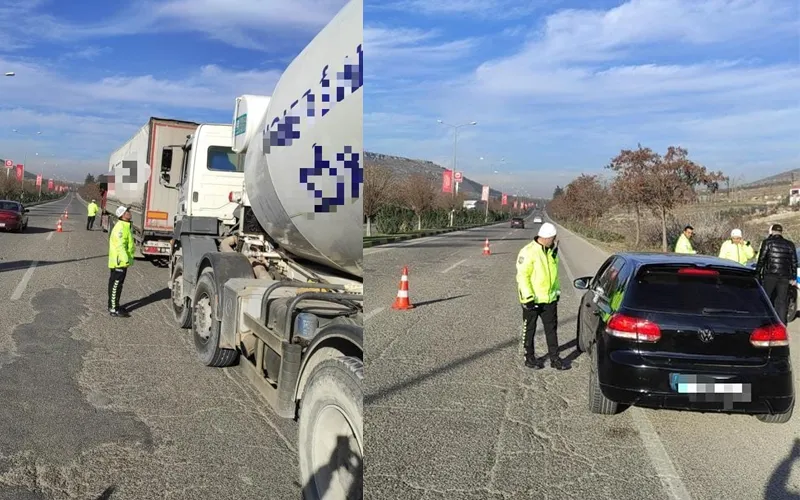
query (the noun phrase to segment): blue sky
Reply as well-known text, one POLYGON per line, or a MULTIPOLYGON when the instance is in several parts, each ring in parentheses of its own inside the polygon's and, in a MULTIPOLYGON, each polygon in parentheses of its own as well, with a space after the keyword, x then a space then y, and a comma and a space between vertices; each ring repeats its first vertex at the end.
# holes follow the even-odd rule
POLYGON ((581 173, 603 173, 602 167, 623 148, 634 148, 640 142, 663 153, 670 144, 685 146, 693 159, 713 170, 722 170, 738 181, 752 180, 800 166, 800 17, 797 0, 641 0, 621 1, 467 0, 389 0, 365 3, 365 150, 428 159, 450 168, 453 162, 453 130, 437 123, 437 118, 455 125, 477 120, 478 125, 459 128, 458 167, 469 177, 506 191, 550 196, 556 184, 564 185, 581 173))
POLYGON ((27 154, 28 170, 81 181, 88 172, 97 173, 107 171, 108 157, 153 116, 206 122, 231 123, 235 96, 246 93, 270 95, 283 69, 342 7, 347 0, 119 0, 111 2, 95 0, 0 0, 0 74, 12 71, 17 75, 11 78, 0 77, 0 158, 12 158, 19 164, 27 154))

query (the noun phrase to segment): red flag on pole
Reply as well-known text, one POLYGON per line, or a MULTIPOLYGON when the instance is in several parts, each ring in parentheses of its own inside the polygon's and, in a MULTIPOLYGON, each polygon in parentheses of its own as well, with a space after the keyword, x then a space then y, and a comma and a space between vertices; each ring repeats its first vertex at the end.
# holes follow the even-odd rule
POLYGON ((36 180, 36 187, 38 187, 40 188, 42 184, 42 175, 40 174, 38 174, 36 180))
POLYGON ((20 164, 16 164, 16 177, 17 181, 22 181, 24 177, 24 165, 20 164))
POLYGON ((449 169, 445 169, 443 173, 442 190, 443 193, 452 193, 453 183, 453 171, 449 169))
POLYGON ((506 204, 507 206, 508 202, 507 194, 503 193, 505 194, 502 194, 502 198, 501 205, 505 206, 506 204))
POLYGON ((49 179, 48 182, 47 187, 48 191, 53 191, 54 187, 54 183, 53 179, 49 179))
POLYGON ((483 185, 482 190, 481 201, 485 201, 488 202, 489 200, 490 189, 489 186, 483 185))

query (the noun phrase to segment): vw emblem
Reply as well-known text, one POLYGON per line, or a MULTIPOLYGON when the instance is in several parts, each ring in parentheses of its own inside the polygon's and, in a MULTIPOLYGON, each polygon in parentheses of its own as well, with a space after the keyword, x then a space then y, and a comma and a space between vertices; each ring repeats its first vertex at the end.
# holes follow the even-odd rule
POLYGON ((714 335, 712 330, 708 329, 701 329, 698 331, 698 335, 701 341, 705 343, 709 343, 710 342, 714 339, 714 335))

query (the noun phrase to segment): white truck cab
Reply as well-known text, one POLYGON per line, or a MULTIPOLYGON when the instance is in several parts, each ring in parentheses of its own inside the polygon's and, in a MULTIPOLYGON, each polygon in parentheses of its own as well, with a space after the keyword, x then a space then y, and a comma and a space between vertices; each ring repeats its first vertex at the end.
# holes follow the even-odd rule
MULTIPOLYGON (((243 156, 233 152, 232 147, 231 132, 232 126, 228 124, 202 124, 188 138, 185 144, 180 146, 183 152, 181 156, 180 178, 175 180, 175 186, 179 191, 179 199, 176 215, 176 222, 186 217, 202 217, 215 218, 224 224, 230 225, 235 223, 234 213, 238 205, 229 201, 229 192, 241 190, 244 182, 243 165, 243 156)), ((172 161, 172 148, 163 150, 162 165, 170 165, 172 161)))

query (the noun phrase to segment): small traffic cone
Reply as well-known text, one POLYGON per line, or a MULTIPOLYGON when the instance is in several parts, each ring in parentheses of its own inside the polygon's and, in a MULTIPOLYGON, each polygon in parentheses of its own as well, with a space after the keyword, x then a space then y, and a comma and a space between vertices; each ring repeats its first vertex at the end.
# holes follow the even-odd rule
POLYGON ((68 219, 68 213, 67 209, 65 209, 64 216, 65 219, 68 219))
POLYGON ((392 306, 393 309, 398 310, 407 310, 415 308, 410 302, 409 298, 408 277, 408 273, 407 266, 404 266, 398 292, 395 300, 392 306))
POLYGON ((60 218, 57 223, 57 226, 56 231, 59 232, 63 232, 62 226, 62 222, 60 218))
POLYGON ((488 237, 486 238, 484 246, 482 255, 486 256, 490 256, 491 254, 488 237))

